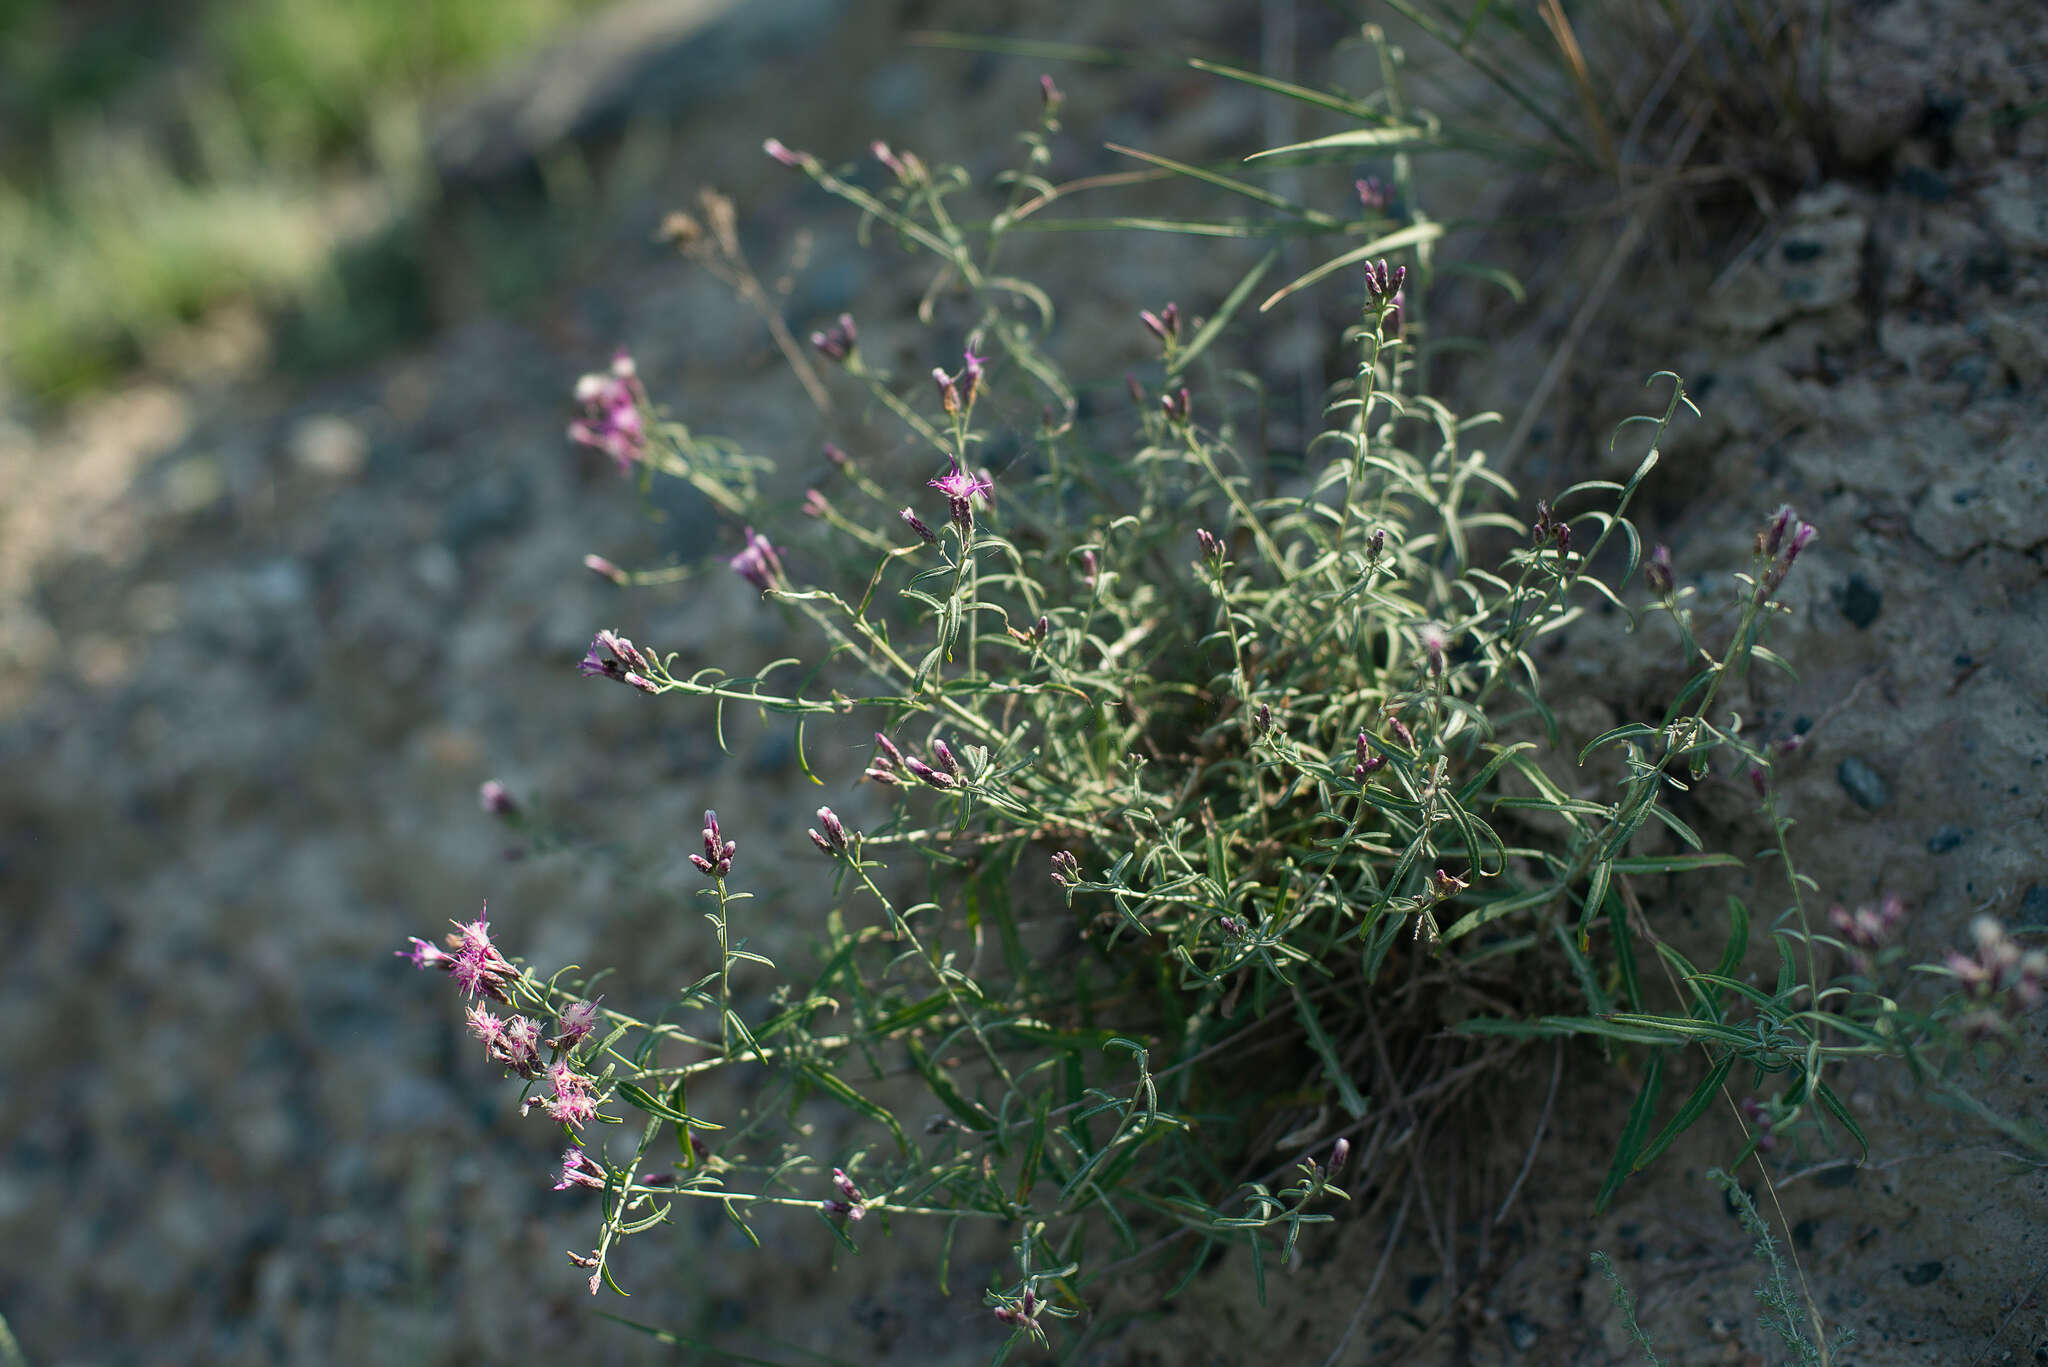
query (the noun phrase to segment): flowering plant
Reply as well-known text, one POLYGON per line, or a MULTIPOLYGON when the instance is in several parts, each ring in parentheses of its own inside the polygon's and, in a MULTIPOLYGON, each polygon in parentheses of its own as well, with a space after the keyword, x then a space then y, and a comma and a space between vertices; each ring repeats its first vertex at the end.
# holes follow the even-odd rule
MULTIPOLYGON (((781 971, 730 933, 749 865, 710 811, 692 865, 703 876, 717 966, 652 1019, 589 1000, 586 980, 538 974, 501 955, 482 916, 405 957, 446 972, 469 999, 471 1032, 572 1140, 555 1186, 599 1193, 599 1242, 570 1256, 600 1290, 623 1238, 655 1228, 679 1201, 715 1202, 741 1228, 770 1207, 815 1210, 838 1240, 914 1218, 1001 1230, 1012 1270, 977 1267, 1004 1351, 1131 1289, 1111 1273, 1243 1252, 1256 1278, 1351 1198, 1395 1191, 1388 1157, 1536 1039, 1583 1039, 1634 1059, 1641 1086, 1601 1201, 1677 1139, 1725 1089, 1784 1079, 1743 1113, 1752 1147, 1832 1123, 1861 1138, 1827 1073, 1856 1055, 1926 1060, 1960 1045, 1947 1021, 1967 1004, 1980 1037, 2042 994, 2042 965, 1987 930, 1944 1009, 1916 1016, 1880 990, 1900 912, 1841 912, 1812 925, 1769 774, 1784 748, 1745 733, 1727 706, 1754 667, 1784 664, 1765 645, 1783 585, 1817 532, 1783 508, 1720 609, 1627 516, 1689 398, 1676 374, 1652 376, 1662 401, 1622 427, 1644 450, 1628 480, 1577 483, 1527 512, 1480 446, 1487 418, 1463 418, 1424 391, 1431 257, 1365 263, 1348 380, 1329 395, 1321 465, 1289 478, 1249 461, 1213 355, 1264 266, 1208 310, 1147 309, 1132 327, 1158 349, 1127 416, 1090 422, 1046 344, 1051 299, 991 265, 1039 189, 1060 99, 1047 81, 1044 119, 978 235, 949 209, 967 174, 878 146, 893 183, 880 193, 778 141, 766 150, 926 254, 969 321, 946 346, 961 362, 908 384, 875 365, 846 315, 811 336, 828 369, 899 419, 926 464, 907 476, 830 449, 840 492, 807 491, 823 575, 771 540, 755 479, 766 463, 659 417, 626 360, 577 387, 588 412, 572 433, 642 476, 687 479, 734 521, 732 571, 802 628, 816 666, 803 688, 676 668, 676 658, 600 630, 578 669, 672 703, 740 704, 792 719, 805 772, 836 791, 865 780, 887 800, 864 829, 824 805, 809 832, 778 835, 814 859, 831 908, 811 916, 818 964, 756 1015, 733 995, 735 966, 781 971), (1673 878, 1734 865, 1666 806, 1669 794, 1712 782, 1753 785, 1789 877, 1774 990, 1749 975, 1750 913, 1736 901, 1711 973, 1697 969, 1672 927, 1673 878), (1661 713, 1596 735, 1577 754, 1607 788, 1576 782, 1543 686, 1549 647, 1592 608, 1661 616, 1689 674, 1661 713), (828 1156, 772 1106, 710 1116, 689 1099, 693 1079, 744 1070, 845 1108, 856 1136, 828 1156), (819 767, 804 750, 804 728, 849 717, 874 734, 864 759, 819 767), (1691 1058, 1698 1081, 1674 1109, 1659 1090, 1691 1058), (1014 457, 998 476, 983 460, 1003 423, 1014 457), (933 873, 928 901, 905 895, 913 871, 933 873), (1668 999, 1639 970, 1645 954, 1664 973, 1668 999)), ((1377 181, 1359 191, 1366 215, 1384 214, 1395 193, 1377 181)))

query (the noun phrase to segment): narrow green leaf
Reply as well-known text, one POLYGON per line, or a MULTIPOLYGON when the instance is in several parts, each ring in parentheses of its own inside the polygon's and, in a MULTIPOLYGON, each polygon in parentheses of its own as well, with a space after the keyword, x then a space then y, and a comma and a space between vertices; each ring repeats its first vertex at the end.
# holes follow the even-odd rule
POLYGON ((1617 964, 1623 981, 1626 998, 1632 1010, 1641 1011, 1642 1002, 1632 934, 1626 923, 1626 914, 1619 898, 1609 894, 1607 901, 1609 920, 1614 935, 1617 964))
POLYGON ((1397 124, 1373 128, 1348 130, 1319 138, 1262 150, 1246 156, 1248 161, 1294 153, 1342 149, 1385 149, 1440 145, 1442 139, 1421 125, 1397 124))
POLYGON ((714 1123, 693 1117, 662 1100, 634 1083, 622 1082, 616 1087, 619 1096, 633 1106, 652 1116, 689 1128, 715 1130, 724 1128, 714 1123))
POLYGON ((1703 1021, 1690 1016, 1680 1017, 1657 1015, 1638 1012, 1619 1012, 1609 1018, 1617 1024, 1664 1031, 1689 1039, 1704 1039, 1741 1049, 1753 1046, 1755 1042, 1752 1036, 1734 1027, 1703 1021))
POLYGON ((1847 1129, 1858 1145, 1864 1160, 1868 1159, 1869 1153, 1867 1138, 1844 1102, 1834 1090, 1824 1082, 1817 1082, 1814 1088, 1814 1096, 1831 1115, 1847 1129))
POLYGON ((1727 853, 1705 853, 1701 854, 1652 856, 1630 856, 1610 861, 1614 872, 1628 874, 1676 874, 1722 867, 1741 867, 1743 861, 1737 856, 1727 853))
POLYGON ((1260 306, 1260 312, 1267 311, 1283 299, 1337 271, 1376 255, 1381 255, 1401 248, 1435 241, 1445 233, 1444 224, 1423 221, 1374 239, 1311 270, 1267 298, 1260 306))
POLYGON ((1259 281, 1279 258, 1279 248, 1273 248, 1268 251, 1236 285, 1190 340, 1187 346, 1177 351, 1172 367, 1166 372, 1169 384, 1184 374, 1191 363, 1205 351, 1239 310, 1259 281))
POLYGON ((1340 1105, 1354 1119, 1362 1118, 1368 1112, 1368 1103, 1357 1090, 1334 1045, 1323 1029, 1312 1001, 1297 985, 1294 990, 1298 1013, 1312 1048, 1324 1064, 1328 1078, 1336 1089, 1340 1105))
POLYGON ((1587 758, 1597 749, 1620 740, 1638 737, 1655 737, 1658 733, 1656 729, 1641 723, 1632 723, 1609 730, 1596 737, 1581 750, 1578 756, 1578 764, 1583 766, 1587 758))
POLYGON ((1340 229, 1344 224, 1327 214, 1307 208, 1265 188, 1139 149, 1112 142, 1103 144, 1110 151, 1149 163, 1182 176, 1203 182, 1333 231, 1340 229))
POLYGON ((801 1070, 810 1081, 856 1112, 888 1127, 903 1152, 908 1153, 910 1149, 906 1134, 893 1114, 877 1103, 863 1096, 838 1076, 814 1061, 806 1060, 799 1064, 801 1070))
POLYGON ((1661 1054, 1651 1054, 1645 1066, 1644 1079, 1625 1124, 1609 1174, 1596 1200, 1595 1213, 1604 1213, 1622 1184, 1635 1169, 1635 1162, 1650 1127, 1661 1085, 1663 1058, 1661 1054))
POLYGON ((1641 1171, 1699 1119, 1711 1103, 1736 1060, 1733 1053, 1725 1056, 1711 1068, 1668 1124, 1634 1161, 1632 1171, 1641 1171))
POLYGON ((1554 885, 1549 887, 1536 889, 1489 902, 1468 913, 1443 932, 1442 939, 1448 943, 1503 917, 1548 903, 1558 895, 1561 889, 1554 885))
POLYGON ((1230 79, 1291 99, 1353 118, 1385 122, 1388 115, 1363 103, 1199 58, 1189 58, 1187 64, 1191 68, 1230 79))

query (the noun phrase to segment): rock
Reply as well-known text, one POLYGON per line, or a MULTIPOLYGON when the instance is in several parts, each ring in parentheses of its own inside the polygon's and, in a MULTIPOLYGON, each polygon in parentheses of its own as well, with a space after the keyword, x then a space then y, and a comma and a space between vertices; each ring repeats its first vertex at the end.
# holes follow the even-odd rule
POLYGON ((2048 331, 2032 325, 2009 313, 1991 312, 1985 319, 1986 335, 1997 358, 2022 388, 2033 388, 2048 377, 2048 331))
POLYGON ((1868 762, 1857 756, 1850 756, 1841 762, 1837 770, 1837 781, 1854 803, 1866 810, 1877 811, 1887 804, 1891 795, 1888 783, 1868 762))
POLYGON ((2030 432, 2010 440, 1979 469, 1959 471, 1948 480, 1933 484, 1911 514, 1910 529, 1927 546, 1946 558, 1958 559, 1989 543, 2011 550, 2026 551, 2048 539, 2048 525, 2039 514, 2048 503, 2048 458, 2040 454, 2030 432))
POLYGON ((1920 73, 1894 62, 1842 63, 1836 64, 1827 92, 1829 126, 1841 155, 1850 165, 1865 166, 1878 161, 1911 136, 1925 115, 1925 83, 1920 73))
POLYGON ((2048 926, 2048 884, 2033 883, 2026 888, 2018 909, 2019 919, 2016 924, 2023 926, 2048 926))
POLYGON ((1713 311, 1716 323, 1737 336, 1763 336, 1799 315, 1823 313, 1856 300, 1861 287, 1868 222, 1854 193, 1837 182, 1800 197, 1792 205, 1780 237, 1772 247, 1736 271, 1713 311))
POLYGON ((2048 192, 2022 172, 2010 170, 1996 182, 1981 189, 1978 196, 1989 225, 2004 243, 2013 250, 2035 254, 2048 254, 2048 192))
POLYGON ((1939 1260, 1929 1260, 1901 1270, 1902 1276, 1908 1285, 1916 1287, 1927 1285, 1939 1278, 1944 1270, 1944 1263, 1939 1260))
POLYGON ((1944 825, 1936 830, 1926 843, 1926 848, 1930 854, 1940 855, 1951 852, 1961 846, 1973 832, 1966 828, 1962 828, 1951 825, 1944 825))
POLYGON ((692 106, 711 105, 770 61, 786 63, 806 42, 831 32, 845 0, 788 0, 775 4, 746 4, 733 0, 631 0, 603 9, 558 42, 433 120, 428 139, 436 171, 449 184, 481 184, 517 173, 563 143, 620 128, 643 118, 673 119, 692 106))
POLYGON ((301 420, 293 429, 288 440, 288 447, 294 464, 304 472, 339 481, 351 479, 360 474, 367 460, 367 442, 361 430, 348 420, 334 415, 318 415, 301 420))
POLYGON ((1844 616, 1857 628, 1866 629, 1879 617, 1882 607, 1882 595, 1880 589, 1861 573, 1853 573, 1837 593, 1838 604, 1844 616))
POLYGON ((1542 1337, 1543 1327, 1518 1313, 1511 1313, 1504 1318, 1503 1325, 1512 1346, 1519 1352, 1528 1352, 1542 1337))
POLYGON ((1930 203, 1945 203, 1952 197, 1953 192, 1947 180, 1929 169, 1918 166, 1907 166, 1898 174, 1897 183, 1902 191, 1914 197, 1930 203))

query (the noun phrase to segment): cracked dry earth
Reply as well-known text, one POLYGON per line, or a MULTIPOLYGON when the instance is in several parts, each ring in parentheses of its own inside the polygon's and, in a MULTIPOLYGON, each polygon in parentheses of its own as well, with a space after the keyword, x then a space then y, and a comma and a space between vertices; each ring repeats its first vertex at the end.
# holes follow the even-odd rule
MULTIPOLYGON (((537 962, 627 963, 643 991, 694 973, 704 953, 681 859, 706 804, 740 840, 769 943, 801 947, 802 882, 776 832, 800 833, 814 802, 780 731, 737 718, 722 754, 705 719, 575 680, 572 664, 599 625, 733 667, 774 657, 785 625, 725 573, 630 599, 575 569, 586 551, 647 564, 730 550, 730 531, 682 501, 658 525, 560 437, 570 379, 628 340, 652 386, 699 430, 739 432, 813 476, 818 442, 865 429, 806 410, 749 316, 710 282, 644 246, 661 212, 707 181, 738 192, 765 261, 815 233, 789 312, 802 325, 849 306, 910 364, 915 272, 850 246, 844 217, 758 166, 761 133, 851 156, 843 109, 877 109, 872 134, 918 143, 920 117, 944 105, 953 156, 1003 147, 1035 70, 906 53, 888 28, 839 10, 805 47, 680 127, 672 170, 588 265, 520 317, 479 316, 352 374, 151 381, 0 444, 8 520, 0 540, 0 887, 6 1108, 0 1110, 0 1306, 33 1362, 670 1361, 676 1351, 596 1320, 562 1249, 588 1246, 588 1214, 547 1188, 551 1148, 469 1050, 450 1002, 393 963, 391 947, 488 897, 513 947, 537 962), (527 852, 475 810, 476 784, 494 775, 592 856, 527 852)), ((1791 582, 1776 645, 1800 674, 1754 681, 1747 724, 1808 739, 1783 781, 1802 865, 1828 901, 1907 897, 1913 950, 1935 959, 1979 910, 2048 933, 2048 118, 2016 117, 2048 87, 2048 28, 2030 3, 1861 5, 1840 42, 1842 161, 1832 178, 1714 238, 1646 243, 1509 471, 1528 497, 1591 472, 1649 369, 1684 373, 1705 412, 1670 442, 1642 520, 1708 594, 1781 499, 1824 529, 1791 582)), ((1780 1362, 1755 1324, 1746 1241, 1701 1173, 1737 1147, 1732 1118, 1712 1116, 1597 1220, 1589 1213, 1630 1093, 1604 1069, 1570 1069, 1519 1200, 1492 1218, 1536 1131, 1554 1060, 1536 1050, 1457 1131, 1414 1136, 1418 1207, 1362 1311, 1388 1238, 1385 1218, 1342 1223, 1255 1303, 1241 1267, 1210 1271, 1171 1310, 1089 1345, 1100 1364, 1321 1363, 1357 1319, 1344 1362, 1600 1364, 1636 1361, 1586 1253, 1612 1255, 1667 1363, 1780 1362)), ((1857 1331, 1851 1361, 1878 1365, 2048 1362, 2048 1179, 1984 1126, 1917 1103, 1902 1078, 1873 1070, 1843 1079, 1873 1141, 1862 1167, 1796 1148, 1772 1158, 1784 1225, 1825 1316, 1857 1331)), ((637 1248, 624 1313, 777 1358, 805 1348, 846 1362, 982 1362, 991 1345, 973 1274, 939 1298, 922 1250, 885 1242, 838 1269, 803 1227, 751 1254, 719 1220, 637 1248)), ((1243 262, 1175 242, 1099 260, 1041 243, 1029 265, 1081 283, 1062 349, 1077 371, 1119 376, 1139 349, 1127 320, 1165 297, 1218 299, 1243 262)), ((1091 145, 1109 137, 1189 159, 1241 154, 1265 107, 1212 81, 1063 73, 1091 145)), ((1570 747, 1667 696, 1681 665, 1658 623, 1583 622, 1548 662, 1570 747)), ((1460 402, 1517 415, 1611 242, 1573 243, 1525 308, 1478 317, 1497 348, 1460 402)), ((2039 1026, 1970 1082, 1986 1105, 2048 1123, 2039 1026)), ((1724 894, 1782 905, 1769 871, 1653 891, 1660 913, 1709 925, 1724 894)), ((1706 784, 1690 818, 1738 850, 1763 843, 1746 786, 1706 784)), ((1068 17, 1089 42, 1141 44, 1137 22, 1068 17)), ((1265 343, 1312 349, 1325 318, 1272 321, 1265 343)), ((1201 36, 1230 51, 1243 17, 1223 6, 1201 36)), ((1044 32, 1021 7, 987 26, 1044 32)))

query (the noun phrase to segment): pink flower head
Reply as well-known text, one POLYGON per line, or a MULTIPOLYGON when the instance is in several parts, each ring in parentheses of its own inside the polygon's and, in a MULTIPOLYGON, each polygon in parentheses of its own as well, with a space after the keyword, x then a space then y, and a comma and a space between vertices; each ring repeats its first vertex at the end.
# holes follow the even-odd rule
MULTIPOLYGON (((829 328, 811 333, 809 340, 816 351, 830 359, 845 363, 857 349, 858 331, 854 318, 843 312, 829 328)), ((829 459, 837 448, 829 445, 825 448, 829 459)), ((842 452, 835 464, 843 464, 844 456, 842 452)))
POLYGON ((779 164, 792 169, 803 169, 809 160, 806 154, 793 151, 776 138, 769 138, 763 142, 763 151, 779 164))
POLYGON ((579 673, 585 677, 602 676, 621 681, 647 692, 658 691, 644 676, 651 667, 647 656, 630 641, 612 629, 598 632, 586 654, 578 666, 579 673))
POLYGON ((985 374, 987 358, 975 354, 971 341, 963 354, 964 365, 961 374, 960 398, 962 403, 971 406, 985 374))
POLYGON ((727 561, 731 568, 749 583, 764 592, 778 587, 783 574, 779 558, 771 542, 752 528, 747 526, 745 533, 746 542, 742 550, 727 561))
POLYGON ((702 829, 703 853, 689 856, 691 863, 706 877, 721 878, 730 873, 737 847, 736 842, 724 839, 718 823, 715 811, 707 810, 704 814, 704 824, 702 829))
POLYGON ((588 1079, 575 1071, 566 1060, 559 1060, 548 1067, 546 1074, 554 1095, 541 1102, 552 1119, 577 1129, 596 1117, 596 1102, 588 1079))
POLYGON ((1142 324, 1162 342, 1170 344, 1177 339, 1179 314, 1176 303, 1170 302, 1157 314, 1149 310, 1141 310, 1139 317, 1142 324))
POLYGON ((573 1146, 564 1151, 561 1161, 561 1173, 552 1190, 563 1191, 574 1185, 602 1189, 607 1184, 601 1170, 585 1154, 581 1146, 573 1146))
POLYGON ((549 1047, 556 1050, 574 1049, 593 1034, 599 1019, 598 1002, 578 1000, 564 1007, 558 1012, 558 1034, 548 1041, 549 1047))
POLYGON ((438 947, 418 937, 408 937, 412 948, 395 951, 395 956, 407 959, 420 969, 437 968, 445 972, 453 969, 456 962, 455 958, 438 947))
POLYGON ((979 497, 986 501, 991 499, 993 490, 992 482, 980 475, 963 470, 956 459, 948 473, 929 482, 930 487, 937 489, 948 499, 953 520, 964 528, 972 524, 972 499, 979 497))
POLYGON ((615 460, 622 475, 629 474, 635 461, 643 457, 646 445, 646 432, 641 410, 644 394, 637 378, 637 368, 631 356, 622 350, 616 354, 609 373, 586 374, 578 380, 574 395, 584 408, 584 416, 571 424, 568 433, 574 441, 605 452, 615 460))
POLYGON ((510 1004, 504 988, 519 977, 518 970, 505 960, 491 940, 488 929, 486 907, 472 923, 457 923, 457 934, 449 942, 456 951, 450 973, 468 996, 486 995, 510 1004))
POLYGON ((505 1021, 480 1003, 467 1008, 465 1019, 470 1032, 490 1050, 496 1049, 504 1038, 505 1021))
POLYGON ((832 1171, 833 1185, 840 1194, 841 1200, 824 1203, 826 1208, 833 1213, 845 1214, 850 1220, 858 1221, 864 1217, 866 1208, 863 1195, 843 1170, 835 1167, 832 1171))

